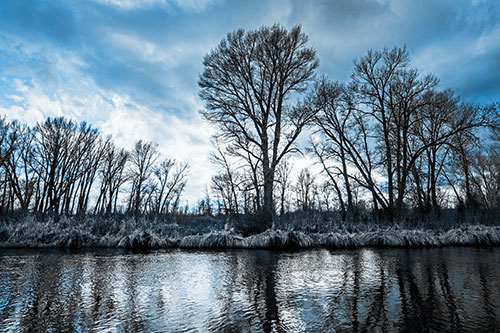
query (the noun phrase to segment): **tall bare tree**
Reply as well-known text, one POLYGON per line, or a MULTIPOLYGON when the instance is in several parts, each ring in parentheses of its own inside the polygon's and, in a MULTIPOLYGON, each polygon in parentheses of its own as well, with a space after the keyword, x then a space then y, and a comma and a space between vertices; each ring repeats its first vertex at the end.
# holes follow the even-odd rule
POLYGON ((373 208, 376 212, 379 208, 386 208, 388 204, 381 187, 376 180, 378 164, 375 162, 376 152, 374 148, 373 136, 370 127, 369 118, 358 110, 358 102, 355 95, 351 89, 337 83, 322 79, 315 88, 316 102, 321 109, 316 118, 316 122, 321 140, 317 143, 311 142, 310 149, 315 155, 336 192, 343 219, 347 218, 348 213, 352 213, 354 203, 353 186, 358 185, 367 190, 373 198, 373 208))
POLYGON ((409 159, 407 139, 412 119, 418 107, 418 98, 424 92, 434 87, 438 83, 434 76, 427 76, 421 80, 416 70, 408 68, 410 58, 406 48, 394 48, 381 51, 369 50, 366 56, 355 62, 355 67, 352 77, 358 100, 365 107, 360 109, 374 121, 374 134, 379 140, 378 148, 381 153, 381 161, 385 166, 385 175, 387 179, 388 206, 391 211, 396 204, 396 194, 398 195, 397 204, 400 209, 406 186, 409 159))
POLYGON ((0 188, 1 192, 0 201, 0 212, 7 212, 14 209, 14 202, 15 196, 11 184, 12 177, 9 173, 8 163, 17 148, 17 143, 18 134, 16 128, 3 117, 0 120, 0 188))
POLYGON ((302 107, 294 102, 298 94, 305 92, 318 64, 314 50, 306 46, 308 38, 298 25, 289 31, 278 25, 270 27, 265 26, 256 30, 246 31, 241 29, 228 34, 213 51, 206 55, 203 62, 204 70, 199 79, 200 96, 206 103, 206 110, 201 114, 209 121, 219 126, 220 136, 228 141, 237 149, 245 151, 261 162, 263 175, 263 201, 261 227, 267 227, 272 223, 274 214, 273 189, 276 167, 283 157, 294 150, 293 145, 303 128, 311 122, 315 113, 314 109, 302 107))

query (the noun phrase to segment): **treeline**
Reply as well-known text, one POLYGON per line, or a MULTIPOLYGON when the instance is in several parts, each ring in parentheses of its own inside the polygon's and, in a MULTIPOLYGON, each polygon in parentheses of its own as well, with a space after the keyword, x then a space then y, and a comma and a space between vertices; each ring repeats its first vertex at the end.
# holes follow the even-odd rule
POLYGON ((371 50, 355 61, 350 82, 334 82, 325 77, 314 79, 314 71, 318 65, 314 49, 307 47, 307 37, 298 26, 289 31, 278 25, 248 31, 240 30, 230 33, 204 60, 205 69, 199 80, 201 98, 205 101, 207 110, 203 112, 204 117, 220 129, 213 141, 216 148, 212 158, 218 171, 211 181, 217 207, 228 214, 262 213, 261 227, 269 226, 273 215, 294 210, 313 210, 340 211, 343 219, 354 217, 360 210, 371 211, 378 217, 391 220, 415 209, 423 213, 438 212, 442 208, 500 210, 500 105, 479 106, 464 102, 450 90, 439 90, 439 79, 432 74, 424 75, 411 66, 409 53, 406 48, 371 50), (298 179, 291 179, 290 155, 298 152, 300 148, 302 154, 310 154, 322 169, 323 176, 315 175, 308 169, 302 170, 298 179), (311 134, 307 148, 297 147, 296 138, 307 128, 311 134))
POLYGON ((85 122, 79 124, 61 117, 47 120, 30 127, 17 121, 9 122, 5 119, 0 119, 0 211, 6 213, 16 211, 72 215, 90 213, 109 214, 119 212, 148 213, 172 213, 178 209, 180 196, 186 184, 188 165, 168 158, 161 159, 157 145, 151 142, 138 141, 130 152, 115 146, 110 137, 105 137, 96 129, 85 122))

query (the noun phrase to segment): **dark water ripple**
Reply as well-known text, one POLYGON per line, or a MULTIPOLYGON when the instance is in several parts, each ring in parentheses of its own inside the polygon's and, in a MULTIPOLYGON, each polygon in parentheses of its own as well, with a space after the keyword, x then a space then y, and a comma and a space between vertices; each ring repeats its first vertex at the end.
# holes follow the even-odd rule
POLYGON ((50 250, 1 250, 0 255, 0 331, 14 332, 109 331, 127 332, 258 331, 294 332, 355 331, 436 331, 445 332, 468 331, 500 331, 500 248, 450 248, 438 249, 361 249, 349 251, 313 250, 294 252, 277 252, 261 250, 195 251, 174 250, 137 253, 114 250, 104 250, 73 253, 50 250))

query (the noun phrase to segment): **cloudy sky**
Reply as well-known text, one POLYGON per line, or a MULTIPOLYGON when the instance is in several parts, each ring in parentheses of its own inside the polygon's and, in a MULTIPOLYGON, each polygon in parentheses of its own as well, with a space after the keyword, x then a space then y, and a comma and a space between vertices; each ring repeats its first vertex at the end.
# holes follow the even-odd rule
POLYGON ((484 104, 500 100, 500 3, 493 0, 317 0, 313 1, 291 0, 262 1, 210 0, 147 0, 43 1, 1 0, 0 5, 0 114, 32 125, 48 117, 63 116, 79 121, 86 120, 106 134, 112 135, 118 145, 129 148, 139 139, 156 141, 164 155, 191 163, 190 176, 186 196, 191 205, 201 196, 212 175, 208 160, 209 140, 214 129, 200 118, 199 111, 204 107, 198 96, 197 80, 202 68, 202 57, 218 44, 227 33, 239 28, 252 29, 277 23, 290 27, 299 23, 310 37, 310 46, 316 48, 320 63, 317 73, 328 75, 331 79, 345 81, 350 77, 353 60, 365 54, 367 50, 406 45, 411 54, 413 65, 423 73, 435 73, 441 80, 440 88, 453 88, 463 99, 473 103, 484 104))

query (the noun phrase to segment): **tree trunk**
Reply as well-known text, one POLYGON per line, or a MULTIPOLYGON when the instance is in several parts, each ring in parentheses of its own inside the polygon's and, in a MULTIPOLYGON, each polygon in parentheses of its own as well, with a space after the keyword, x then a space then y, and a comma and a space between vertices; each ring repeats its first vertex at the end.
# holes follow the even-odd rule
POLYGON ((274 175, 273 170, 269 169, 269 167, 266 167, 267 170, 264 173, 264 201, 262 209, 261 218, 261 223, 260 227, 263 229, 266 229, 272 226, 273 220, 274 211, 273 202, 273 189, 274 175))

